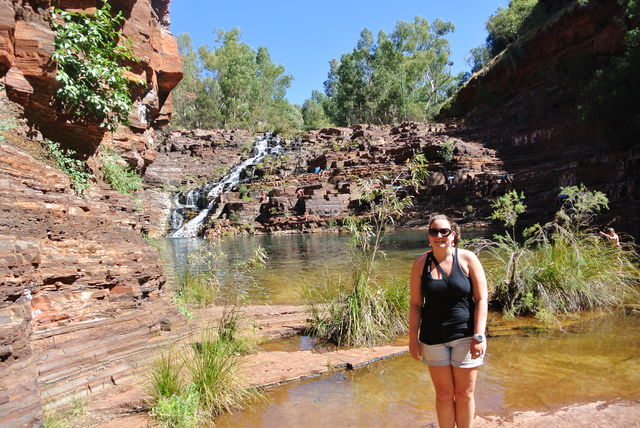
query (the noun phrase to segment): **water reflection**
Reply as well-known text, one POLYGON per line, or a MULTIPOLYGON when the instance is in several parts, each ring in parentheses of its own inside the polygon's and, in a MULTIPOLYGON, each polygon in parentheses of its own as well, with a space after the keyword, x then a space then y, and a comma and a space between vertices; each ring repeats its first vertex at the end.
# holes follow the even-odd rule
MULTIPOLYGON (((228 256, 230 264, 247 258, 258 245, 264 247, 269 256, 267 267, 259 271, 254 276, 258 285, 249 290, 248 298, 255 302, 278 304, 301 304, 300 294, 304 287, 323 284, 327 277, 334 280, 341 276, 348 277, 352 270, 348 246, 349 236, 345 234, 297 234, 293 235, 250 235, 231 238, 222 241, 222 249, 228 256)), ((407 281, 412 261, 417 255, 426 250, 425 230, 405 230, 387 234, 383 242, 383 249, 387 254, 387 258, 380 260, 377 272, 381 280, 390 280, 396 277, 407 281)), ((184 268, 188 253, 201 244, 202 240, 187 238, 172 238, 164 240, 164 249, 167 275, 171 281, 184 268)), ((481 231, 465 231, 464 235, 469 238, 479 236, 481 231)))
MULTIPOLYGON (((573 403, 617 399, 640 399, 640 316, 612 314, 582 323, 566 331, 532 335, 496 337, 490 339, 485 365, 480 372, 476 392, 478 413, 482 415, 499 414, 520 410, 553 410, 573 403)), ((269 403, 216 419, 216 427, 276 427, 303 426, 307 427, 424 426, 435 420, 434 393, 425 366, 413 361, 407 354, 350 372, 338 372, 325 377, 269 390, 269 403)))

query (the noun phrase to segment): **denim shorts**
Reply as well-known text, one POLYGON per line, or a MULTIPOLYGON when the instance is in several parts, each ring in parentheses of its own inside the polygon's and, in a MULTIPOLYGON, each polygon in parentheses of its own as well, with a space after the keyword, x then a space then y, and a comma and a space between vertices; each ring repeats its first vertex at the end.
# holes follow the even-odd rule
POLYGON ((476 359, 472 358, 470 351, 472 337, 465 337, 441 344, 429 345, 420 342, 422 354, 422 361, 426 364, 432 366, 445 366, 449 365, 461 368, 472 368, 477 367, 483 364, 484 354, 476 359))

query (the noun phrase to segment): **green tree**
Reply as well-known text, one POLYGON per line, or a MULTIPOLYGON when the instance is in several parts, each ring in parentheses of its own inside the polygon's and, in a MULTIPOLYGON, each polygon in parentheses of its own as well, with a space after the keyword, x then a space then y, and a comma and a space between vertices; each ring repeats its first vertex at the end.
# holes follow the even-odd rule
POLYGON ((538 2, 538 0, 510 0, 508 8, 498 8, 495 14, 490 17, 486 23, 486 27, 489 33, 487 40, 487 45, 490 49, 492 57, 496 55, 506 48, 508 44, 514 42, 520 34, 521 25, 530 14, 538 2))
POLYGON ((173 110, 172 125, 176 127, 189 128, 195 128, 199 126, 198 117, 197 98, 202 89, 202 82, 200 78, 201 70, 201 66, 196 53, 193 49, 190 35, 186 33, 182 33, 177 35, 178 46, 182 61, 183 71, 183 78, 172 93, 173 101, 173 110))
POLYGON ((240 127, 254 129, 264 129, 301 128, 303 122, 300 110, 286 101, 285 96, 293 77, 284 73, 284 66, 273 63, 267 48, 261 46, 256 50, 240 41, 241 33, 239 29, 235 28, 227 32, 218 29, 215 47, 201 46, 196 53, 191 45, 190 37, 185 33, 178 36, 179 46, 183 61, 185 77, 175 91, 175 126, 194 128, 240 127))
POLYGON ((303 103, 301 111, 304 123, 304 127, 307 129, 318 129, 329 126, 330 122, 325 112, 325 105, 327 97, 321 92, 314 90, 310 99, 307 100, 303 103))
POLYGON ((435 115, 458 81, 449 72, 450 45, 445 36, 454 30, 452 23, 436 20, 431 24, 425 19, 416 16, 413 22, 398 21, 392 33, 388 35, 383 31, 379 31, 376 43, 369 29, 364 29, 354 50, 341 56, 340 61, 334 60, 330 63, 330 69, 325 86, 325 92, 329 102, 325 104, 325 112, 337 125, 348 125, 365 122, 382 124, 396 122, 403 119, 425 120, 435 115))

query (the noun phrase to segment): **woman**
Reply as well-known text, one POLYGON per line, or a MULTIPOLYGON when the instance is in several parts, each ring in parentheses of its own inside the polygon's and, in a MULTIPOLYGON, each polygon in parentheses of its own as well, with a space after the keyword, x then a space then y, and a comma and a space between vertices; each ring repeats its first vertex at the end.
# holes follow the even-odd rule
POLYGON ((418 257, 413 264, 410 281, 411 295, 409 322, 409 345, 411 356, 427 364, 436 394, 436 411, 440 428, 472 428, 475 412, 474 391, 478 368, 482 364, 486 348, 485 329, 486 325, 488 292, 484 270, 476 255, 470 251, 456 248, 460 235, 458 226, 443 215, 433 215, 429 222, 428 239, 432 249, 418 257))

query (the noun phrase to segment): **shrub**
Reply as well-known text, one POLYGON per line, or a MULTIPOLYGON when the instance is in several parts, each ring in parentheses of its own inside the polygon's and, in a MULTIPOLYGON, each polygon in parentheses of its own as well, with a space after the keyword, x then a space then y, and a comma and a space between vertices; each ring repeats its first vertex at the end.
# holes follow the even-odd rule
POLYGON ((121 12, 113 16, 108 1, 103 1, 102 7, 96 10, 94 16, 59 10, 52 11, 52 26, 55 32, 55 49, 52 59, 58 63, 56 78, 60 84, 56 94, 64 109, 79 117, 93 116, 101 125, 113 131, 119 122, 126 123, 132 104, 128 86, 129 82, 124 73, 131 68, 120 64, 137 60, 130 45, 118 43, 124 37, 119 29, 125 20, 121 12))
POLYGON ((351 254, 353 274, 349 281, 338 280, 334 287, 326 286, 320 289, 309 291, 305 297, 310 318, 308 329, 310 334, 329 342, 351 346, 367 346, 385 342, 407 329, 407 316, 409 300, 409 289, 406 283, 397 283, 387 286, 380 284, 374 274, 377 258, 385 253, 380 248, 381 241, 387 229, 404 210, 411 205, 412 198, 406 194, 408 188, 416 188, 428 176, 426 159, 421 155, 416 155, 407 165, 409 178, 401 178, 405 171, 394 177, 381 176, 360 181, 358 185, 362 201, 369 209, 369 216, 365 218, 346 218, 342 223, 351 234, 351 254))
MULTIPOLYGON (((560 194, 566 196, 564 204, 552 221, 543 226, 535 225, 525 230, 523 244, 508 234, 495 236, 486 249, 495 263, 488 263, 487 276, 493 287, 490 297, 490 306, 501 309, 508 315, 533 314, 547 320, 559 315, 580 310, 603 308, 619 305, 627 301, 637 301, 639 294, 637 288, 640 271, 638 264, 638 255, 633 244, 627 244, 621 248, 614 247, 595 232, 591 225, 596 213, 607 205, 606 196, 600 192, 592 192, 582 185, 562 188, 560 194)), ((515 226, 517 216, 512 219, 515 226)))
POLYGON ((190 385, 182 395, 161 396, 151 408, 151 415, 162 424, 172 428, 191 428, 200 426, 201 419, 204 419, 200 416, 199 407, 200 397, 194 386, 190 385))
POLYGON ((101 168, 104 179, 113 189, 121 193, 132 194, 142 187, 143 179, 138 173, 130 168, 119 154, 107 150, 103 150, 99 159, 101 164, 101 168))
POLYGON ((55 162, 56 166, 68 176, 76 193, 81 195, 89 185, 89 181, 94 178, 93 174, 87 172, 86 165, 83 161, 73 158, 76 154, 75 151, 67 149, 61 149, 59 144, 45 138, 44 145, 51 159, 55 162))
POLYGON ((440 155, 444 163, 449 163, 453 160, 454 156, 454 148, 455 150, 454 142, 451 140, 446 140, 441 146, 438 150, 438 154, 440 155))

